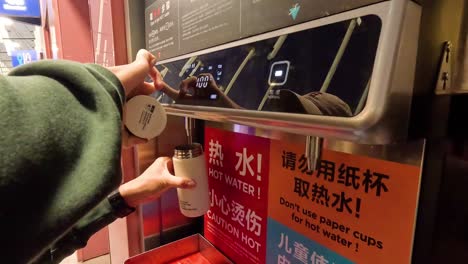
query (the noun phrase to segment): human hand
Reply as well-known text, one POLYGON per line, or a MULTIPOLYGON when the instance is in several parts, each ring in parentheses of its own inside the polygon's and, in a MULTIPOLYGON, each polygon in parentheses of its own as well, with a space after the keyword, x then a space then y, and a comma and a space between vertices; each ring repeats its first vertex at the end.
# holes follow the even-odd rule
POLYGON ((108 68, 112 72, 113 72, 120 81, 124 87, 127 99, 129 99, 137 95, 148 95, 156 91, 155 83, 149 83, 144 81, 149 74, 154 82, 156 78, 157 83, 159 83, 158 78, 159 77, 156 68, 153 66, 156 62, 156 57, 152 54, 146 50, 142 49, 137 52, 136 59, 132 63, 108 68))
MULTIPOLYGON (((160 74, 153 65, 156 63, 156 57, 146 50, 142 49, 137 52, 135 61, 129 64, 108 68, 120 81, 125 90, 127 100, 138 95, 148 95, 160 89, 158 85, 161 85, 162 79, 160 74), (153 79, 152 83, 145 82, 145 78, 149 75, 153 79)), ((147 139, 137 137, 128 132, 123 126, 122 128, 122 143, 123 147, 131 147, 139 144, 148 143, 147 139)))
POLYGON ((126 183, 122 184, 119 188, 119 192, 129 206, 134 207, 138 206, 140 204, 156 199, 165 191, 171 188, 193 188, 196 184, 192 179, 173 176, 173 164, 171 159, 167 157, 160 157, 147 169, 138 177, 126 183))
POLYGON ((159 70, 155 67, 154 66, 154 71, 151 71, 150 73, 150 77, 152 78, 154 86, 156 90, 162 90, 168 85, 164 82, 163 77, 159 70))

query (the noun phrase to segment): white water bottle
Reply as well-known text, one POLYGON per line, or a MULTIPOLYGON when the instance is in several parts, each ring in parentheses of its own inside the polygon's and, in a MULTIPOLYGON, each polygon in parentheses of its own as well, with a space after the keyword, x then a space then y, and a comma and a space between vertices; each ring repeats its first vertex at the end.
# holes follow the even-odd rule
POLYGON ((191 144, 176 146, 173 159, 174 169, 176 177, 184 177, 192 179, 196 182, 196 187, 191 189, 177 189, 179 202, 179 207, 182 214, 188 217, 196 217, 204 215, 209 210, 210 204, 209 197, 208 178, 204 154, 201 144, 196 143, 191 144))

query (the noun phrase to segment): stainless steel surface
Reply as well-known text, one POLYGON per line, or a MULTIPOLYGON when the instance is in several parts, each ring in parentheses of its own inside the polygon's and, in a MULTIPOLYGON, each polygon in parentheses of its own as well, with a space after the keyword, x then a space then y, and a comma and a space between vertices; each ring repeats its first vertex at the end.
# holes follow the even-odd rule
MULTIPOLYGON (((398 144, 380 145, 375 145, 359 144, 347 141, 328 139, 323 139, 323 149, 326 149, 346 153, 364 156, 416 166, 422 166, 424 154, 425 140, 416 140, 398 144)), ((291 142, 301 144, 305 143, 306 137, 299 135, 270 130, 261 129, 242 125, 236 125, 227 123, 207 122, 206 126, 222 129, 239 133, 253 135, 270 139, 291 142)), ((304 153, 306 153, 306 149, 304 146, 304 153)))
POLYGON ((377 15, 381 18, 383 25, 366 104, 362 112, 351 118, 254 111, 195 106, 177 105, 173 104, 165 106, 168 114, 221 122, 228 122, 292 133, 344 140, 370 144, 386 144, 406 140, 409 123, 409 117, 412 95, 419 26, 421 10, 419 6, 411 1, 405 0, 392 0, 312 21, 288 28, 275 31, 186 55, 173 58, 160 62, 164 63, 260 40, 299 31, 310 28, 371 14, 377 15))
POLYGON ((323 138, 316 137, 315 139, 314 150, 314 155, 313 160, 312 167, 315 171, 317 169, 321 159, 323 146, 323 138))
POLYGON ((195 127, 195 121, 194 119, 189 117, 185 117, 185 129, 187 137, 187 142, 188 144, 192 144, 193 142, 193 131, 195 127))
POLYGON ((461 93, 468 93, 468 1, 465 0, 463 4, 461 17, 460 22, 459 38, 457 43, 455 44, 456 54, 454 61, 454 75, 453 77, 454 83, 452 84, 453 90, 458 91, 461 93))
POLYGON ((355 110, 354 115, 356 115, 361 112, 365 105, 365 103, 367 99, 368 94, 370 85, 370 80, 369 80, 364 91, 361 96, 359 103, 355 110))
POLYGON ((314 171, 318 168, 318 164, 320 163, 321 156, 323 144, 323 139, 318 137, 306 136, 306 145, 305 156, 307 160, 307 167, 309 171, 314 171))
MULTIPOLYGON (((305 153, 304 157, 305 156, 307 160, 307 166, 308 170, 312 170, 312 159, 313 137, 311 136, 306 136, 306 140, 305 153)), ((315 166, 314 169, 315 171, 315 166)))
MULTIPOLYGON (((157 200, 142 205, 142 213, 143 215, 142 226, 145 244, 151 248, 156 245, 160 245, 161 241, 167 241, 172 230, 191 225, 194 222, 180 213, 176 188, 166 192, 157 200)), ((184 118, 172 116, 168 116, 167 124, 166 128, 161 135, 145 144, 138 145, 135 160, 137 160, 139 171, 138 175, 148 168, 157 158, 163 156, 172 157, 176 146, 188 143, 184 127, 184 118)))
POLYGON ((452 91, 452 73, 451 66, 452 62, 451 58, 452 44, 449 40, 444 45, 442 52, 441 61, 440 61, 438 77, 436 84, 435 94, 450 94, 452 91))
POLYGON ((202 236, 199 236, 199 249, 201 254, 212 263, 219 264, 232 264, 232 262, 225 256, 219 251, 207 240, 202 236))
POLYGON ((192 144, 188 144, 180 145, 175 147, 174 156, 174 158, 181 159, 188 159, 195 158, 199 156, 203 155, 203 149, 200 143, 194 143, 192 144))

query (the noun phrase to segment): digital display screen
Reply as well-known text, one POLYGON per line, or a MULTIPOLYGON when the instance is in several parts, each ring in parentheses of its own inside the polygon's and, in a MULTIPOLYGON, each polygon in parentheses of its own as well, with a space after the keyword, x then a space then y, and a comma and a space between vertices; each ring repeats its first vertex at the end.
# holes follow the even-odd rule
POLYGON ((210 80, 210 77, 205 75, 203 76, 201 76, 197 78, 196 87, 202 89, 207 88, 210 80))

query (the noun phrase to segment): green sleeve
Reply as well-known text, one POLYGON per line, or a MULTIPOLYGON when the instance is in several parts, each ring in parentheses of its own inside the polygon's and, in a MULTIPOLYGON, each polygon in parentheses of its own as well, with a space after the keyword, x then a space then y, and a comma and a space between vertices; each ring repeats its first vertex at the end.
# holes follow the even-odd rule
POLYGON ((121 183, 120 167, 121 125, 122 105, 126 98, 120 81, 111 72, 97 65, 87 65, 64 61, 41 61, 16 68, 10 75, 0 77, 0 199, 1 203, 0 208, 0 244, 2 248, 2 263, 27 263, 44 253, 90 211, 98 205, 113 190, 121 183))
POLYGON ((112 222, 117 218, 114 214, 113 210, 107 199, 104 199, 99 205, 86 215, 64 236, 51 247, 49 251, 45 252, 40 259, 35 262, 35 264, 40 264, 59 263, 66 257, 74 253, 78 249, 85 247, 89 239, 92 235, 112 222))

